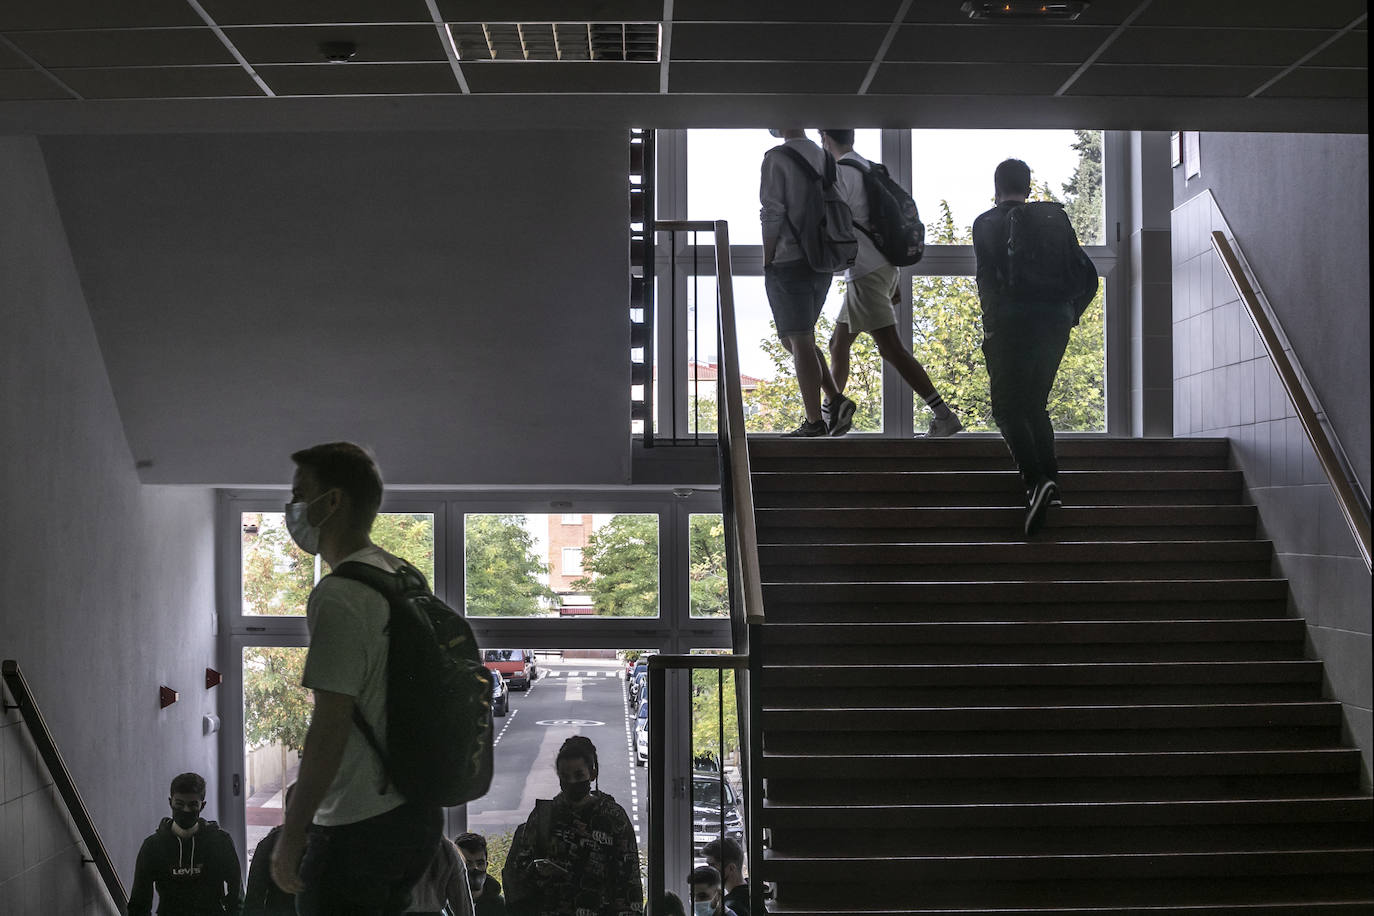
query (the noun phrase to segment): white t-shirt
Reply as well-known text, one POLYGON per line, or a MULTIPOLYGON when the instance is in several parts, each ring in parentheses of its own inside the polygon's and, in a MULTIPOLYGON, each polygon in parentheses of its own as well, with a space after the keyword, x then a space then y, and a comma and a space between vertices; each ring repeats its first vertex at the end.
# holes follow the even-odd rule
MULTIPOLYGON (((849 206, 856 223, 867 226, 869 217, 867 196, 864 189, 862 172, 850 166, 838 165, 845 160, 854 160, 866 169, 871 163, 852 150, 842 156, 837 163, 837 183, 841 197, 849 206)), ((858 251, 854 265, 845 274, 845 279, 852 280, 866 275, 882 267, 889 266, 887 261, 864 232, 855 228, 855 235, 858 241, 858 251)))
MULTIPOLYGON (((383 748, 386 741, 386 703, 389 603, 378 591, 357 581, 327 576, 312 591, 306 608, 310 640, 302 681, 304 687, 352 696, 383 748)), ((337 774, 315 814, 314 823, 323 826, 337 826, 365 820, 400 806, 406 799, 390 785, 379 793, 386 780, 381 759, 355 724, 350 732, 337 774)), ((392 572, 402 561, 372 545, 345 558, 340 562, 360 561, 392 572)))

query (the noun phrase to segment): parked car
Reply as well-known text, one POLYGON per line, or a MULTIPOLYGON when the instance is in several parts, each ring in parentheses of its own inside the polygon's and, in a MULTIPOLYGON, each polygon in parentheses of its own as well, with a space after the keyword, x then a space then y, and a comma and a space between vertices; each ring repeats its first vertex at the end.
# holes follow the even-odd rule
POLYGON ((527 690, 531 684, 538 676, 533 650, 527 649, 486 649, 484 653, 484 665, 489 669, 502 675, 509 683, 511 689, 527 690))
POLYGON ((722 807, 724 811, 725 835, 737 841, 743 846, 745 842, 742 816, 738 810, 739 798, 727 780, 723 785, 718 774, 694 774, 692 798, 693 804, 693 855, 700 857, 700 851, 706 844, 720 836, 722 807), (724 790, 724 805, 722 806, 722 786, 724 790))
POLYGON ((648 705, 647 700, 639 704, 634 732, 635 740, 636 766, 646 766, 648 757, 648 705))
POLYGON ((635 664, 629 676, 627 688, 634 700, 635 685, 643 678, 647 678, 647 660, 641 657, 635 664))
POLYGON ((494 716, 506 716, 509 711, 509 688, 504 677, 500 673, 493 671, 492 712, 494 716))

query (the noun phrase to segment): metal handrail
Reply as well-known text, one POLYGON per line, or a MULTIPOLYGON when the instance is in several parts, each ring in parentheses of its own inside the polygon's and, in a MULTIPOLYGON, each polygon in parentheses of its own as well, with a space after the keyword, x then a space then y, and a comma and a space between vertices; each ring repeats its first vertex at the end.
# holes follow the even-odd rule
POLYGON ((1318 407, 1301 382, 1294 364, 1284 347, 1273 322, 1261 303, 1241 264, 1239 257, 1222 231, 1214 230, 1211 234, 1213 245, 1241 298, 1275 368, 1327 479, 1336 496, 1338 507, 1355 540, 1367 569, 1371 569, 1371 531, 1369 510, 1350 475, 1339 459, 1332 438, 1318 416, 1318 407))
MULTIPOLYGON (((666 773, 666 671, 671 670, 733 670, 737 673, 750 671, 750 657, 746 655, 660 655, 649 656, 646 681, 649 704, 648 731, 648 809, 649 855, 647 896, 649 904, 646 913, 656 916, 666 888, 665 864, 666 836, 663 826, 669 803, 666 773)), ((746 795, 746 823, 751 841, 761 800, 752 789, 746 795)), ((758 912, 764 912, 758 882, 750 881, 750 890, 757 897, 752 901, 758 912)), ((724 831, 724 794, 722 790, 722 835, 724 831)), ((720 763, 720 780, 724 782, 724 759, 720 763)), ((720 715, 723 722, 723 694, 722 689, 720 715)), ((751 749, 746 745, 746 762, 751 749)))
POLYGON ((39 708, 30 691, 17 661, 7 658, 1 667, 4 681, 15 701, 13 706, 6 704, 6 708, 18 709, 27 726, 38 750, 92 858, 81 862, 95 865, 107 890, 119 913, 127 913, 128 901, 127 894, 108 853, 60 752, 54 742, 39 708))
POLYGON ((728 455, 729 481, 721 480, 722 488, 730 486, 734 519, 732 525, 735 533, 742 576, 742 615, 745 623, 764 623, 764 615, 757 547, 757 533, 740 375, 728 227, 726 221, 676 220, 654 222, 654 231, 677 232, 709 231, 714 234, 720 347, 718 377, 723 383, 725 397, 720 405, 720 420, 717 433, 723 454, 728 455))

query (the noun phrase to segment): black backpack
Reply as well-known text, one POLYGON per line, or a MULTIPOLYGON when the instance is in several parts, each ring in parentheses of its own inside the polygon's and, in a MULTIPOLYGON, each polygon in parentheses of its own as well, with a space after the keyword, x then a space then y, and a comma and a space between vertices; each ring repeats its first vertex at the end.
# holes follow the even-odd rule
POLYGON ((919 262, 923 256, 925 245, 925 227, 919 217, 918 209, 911 195, 894 180, 882 164, 872 163, 866 168, 858 161, 851 159, 841 159, 838 164, 858 169, 862 175, 869 216, 869 225, 865 226, 856 222, 855 226, 869 238, 888 263, 895 266, 908 266, 919 262))
POLYGON ((1037 201, 1011 207, 1007 215, 1006 267, 1003 286, 1010 299, 1023 303, 1052 303, 1075 302, 1082 294, 1086 279, 1082 264, 1088 258, 1079 244, 1075 232, 1062 204, 1049 201, 1037 201))
POLYGON ((789 155, 813 184, 813 193, 807 195, 804 211, 799 215, 800 230, 789 213, 786 220, 812 269, 820 273, 833 273, 851 268, 857 254, 857 239, 854 234, 852 212, 838 192, 834 159, 826 153, 824 174, 818 173, 804 155, 794 148, 783 145, 775 148, 789 155))
POLYGON ((455 806, 486 794, 493 776, 493 735, 491 705, 493 674, 483 666, 477 644, 467 621, 433 594, 421 573, 406 562, 393 574, 370 564, 355 561, 341 564, 331 575, 364 583, 384 595, 390 606, 386 709, 386 748, 381 747, 375 733, 355 706, 354 722, 383 761, 388 781, 410 802, 428 806, 455 806))

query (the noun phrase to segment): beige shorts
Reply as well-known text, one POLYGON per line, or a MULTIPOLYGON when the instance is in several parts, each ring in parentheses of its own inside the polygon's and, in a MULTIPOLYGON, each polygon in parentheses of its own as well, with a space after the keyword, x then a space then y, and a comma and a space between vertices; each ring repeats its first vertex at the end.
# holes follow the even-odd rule
POLYGON ((898 268, 886 265, 853 280, 847 280, 844 302, 836 321, 847 324, 851 332, 870 331, 896 324, 896 318, 891 299, 897 294, 898 268))

